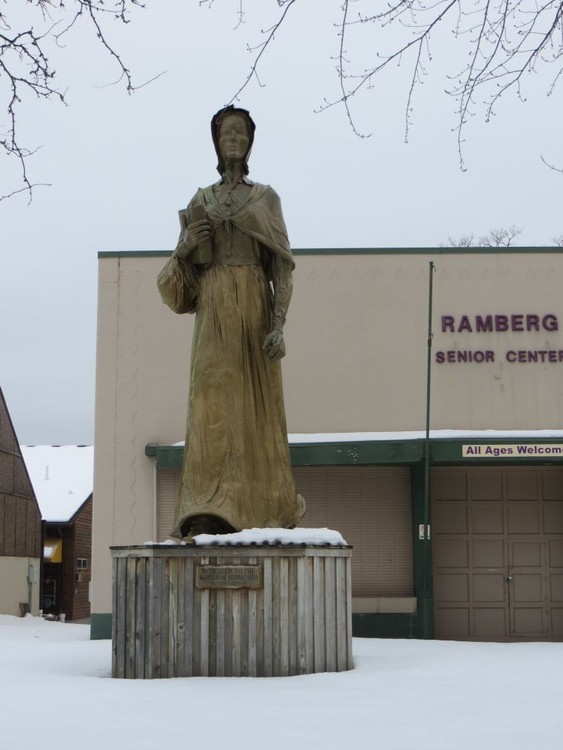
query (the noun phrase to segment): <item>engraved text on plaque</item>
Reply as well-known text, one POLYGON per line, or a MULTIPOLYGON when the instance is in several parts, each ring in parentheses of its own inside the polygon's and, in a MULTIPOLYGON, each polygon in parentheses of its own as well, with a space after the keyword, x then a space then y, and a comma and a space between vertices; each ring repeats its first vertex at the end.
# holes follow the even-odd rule
POLYGON ((199 589, 248 588, 257 589, 263 587, 263 570, 261 565, 198 565, 196 568, 196 587, 199 589))

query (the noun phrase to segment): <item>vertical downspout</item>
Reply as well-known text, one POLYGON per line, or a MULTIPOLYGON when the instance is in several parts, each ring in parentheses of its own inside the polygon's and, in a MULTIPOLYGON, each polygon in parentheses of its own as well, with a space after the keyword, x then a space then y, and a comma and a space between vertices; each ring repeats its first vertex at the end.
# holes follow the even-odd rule
POLYGON ((42 518, 40 529, 41 529, 40 538, 40 558, 39 581, 39 610, 43 610, 44 584, 44 554, 45 540, 47 535, 46 528, 46 522, 42 518))
POLYGON ((424 545, 424 596, 430 596, 430 589, 428 571, 429 559, 430 523, 430 413, 431 391, 431 370, 432 338, 433 338, 432 327, 433 289, 433 275, 435 268, 433 261, 429 261, 429 268, 428 324, 427 342, 426 409, 425 446, 424 455, 425 459, 424 466, 424 545))

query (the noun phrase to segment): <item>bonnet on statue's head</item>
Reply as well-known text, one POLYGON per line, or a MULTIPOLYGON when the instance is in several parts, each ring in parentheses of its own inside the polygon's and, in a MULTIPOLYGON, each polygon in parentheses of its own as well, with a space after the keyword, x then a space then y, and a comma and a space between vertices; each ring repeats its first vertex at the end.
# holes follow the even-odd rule
POLYGON ((248 174, 248 160, 253 143, 256 126, 250 115, 249 111, 245 109, 236 107, 231 104, 221 109, 212 117, 211 124, 211 129, 212 137, 216 153, 218 158, 217 171, 223 176, 225 168, 219 149, 219 131, 221 123, 225 118, 234 115, 238 115, 244 118, 248 128, 249 141, 249 148, 245 155, 243 168, 244 174, 248 174))

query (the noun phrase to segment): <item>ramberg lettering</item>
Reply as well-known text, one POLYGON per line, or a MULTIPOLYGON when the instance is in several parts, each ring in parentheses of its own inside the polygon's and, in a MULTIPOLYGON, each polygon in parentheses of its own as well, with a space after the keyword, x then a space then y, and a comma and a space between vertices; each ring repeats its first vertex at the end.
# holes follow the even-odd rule
POLYGON ((516 332, 533 331, 559 331, 558 317, 551 313, 542 315, 517 313, 515 314, 492 314, 471 316, 467 315, 456 316, 450 315, 441 315, 441 332, 446 333, 467 333, 504 332, 512 331, 516 332))

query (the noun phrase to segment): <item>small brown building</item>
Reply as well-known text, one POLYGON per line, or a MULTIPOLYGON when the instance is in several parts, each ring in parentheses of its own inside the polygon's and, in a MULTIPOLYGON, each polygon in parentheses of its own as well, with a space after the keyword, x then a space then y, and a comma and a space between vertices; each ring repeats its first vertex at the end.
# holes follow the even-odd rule
POLYGON ((41 517, 35 496, 18 443, 16 435, 1 388, 0 391, 0 614, 19 615, 27 611, 37 615, 39 607, 39 576, 41 545, 41 517))
POLYGON ((89 589, 91 579, 93 480, 93 446, 23 446, 22 450, 42 513, 43 552, 40 607, 45 615, 64 615, 67 621, 86 620, 90 615, 90 604, 89 589))

